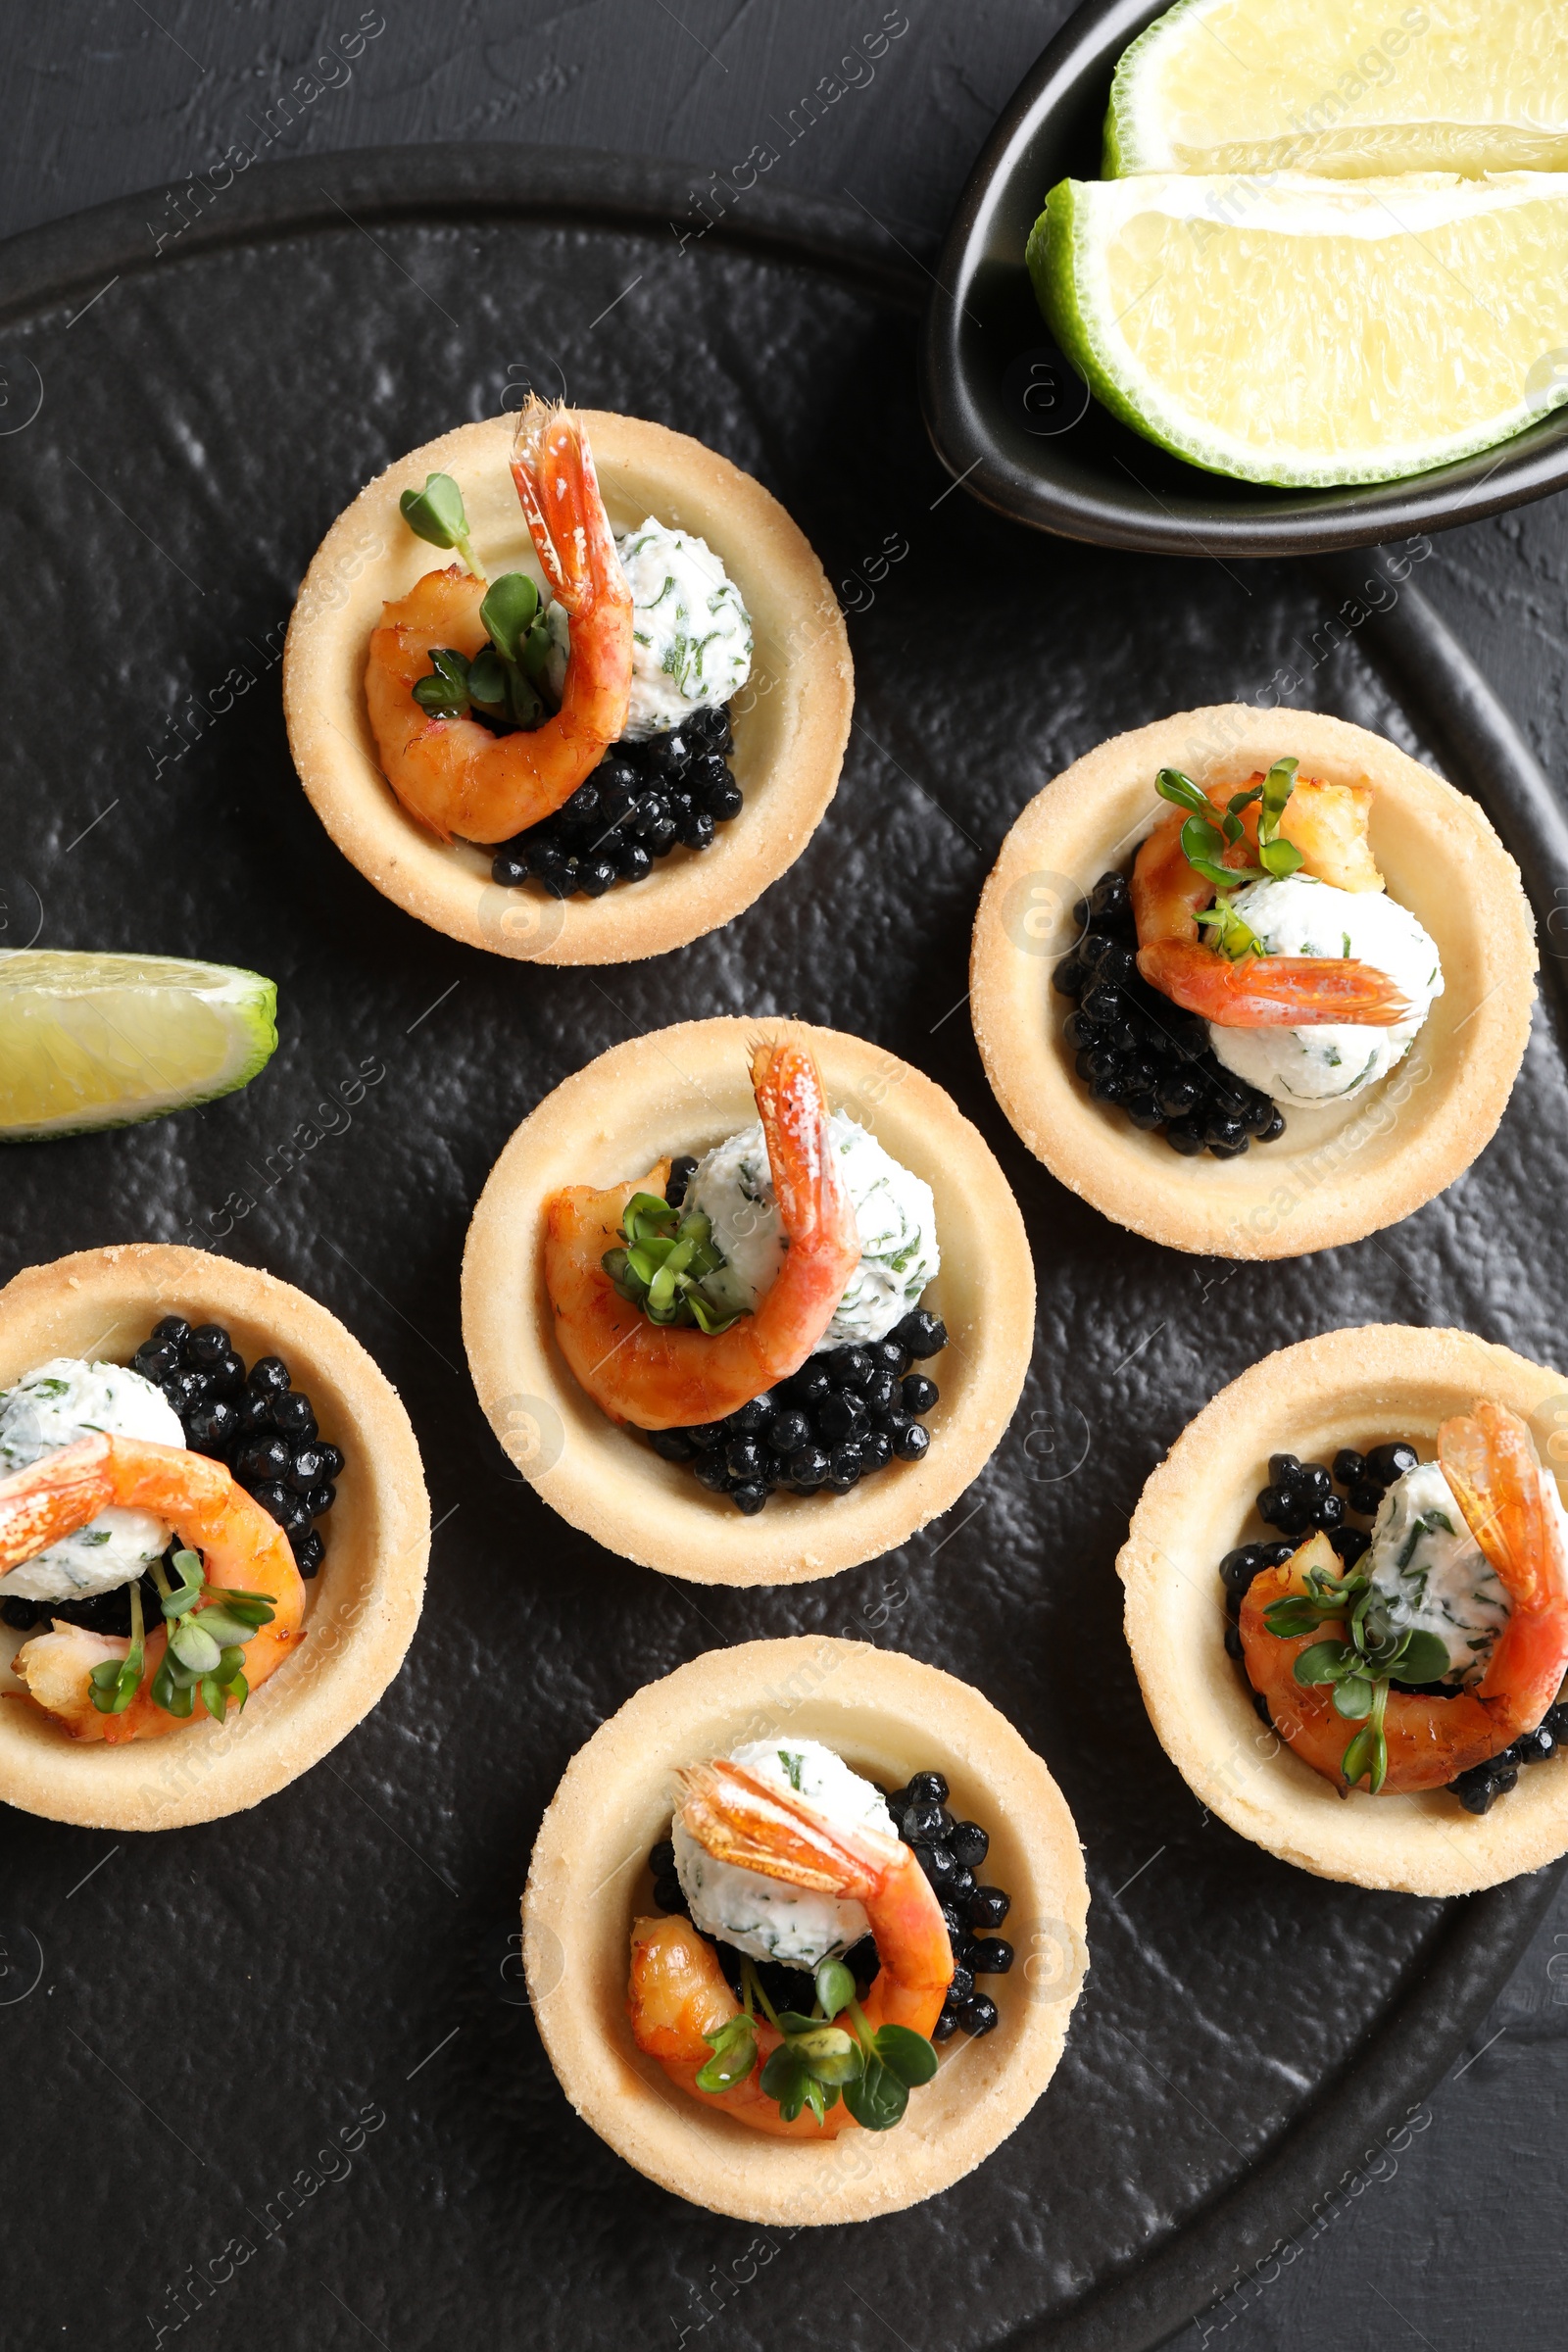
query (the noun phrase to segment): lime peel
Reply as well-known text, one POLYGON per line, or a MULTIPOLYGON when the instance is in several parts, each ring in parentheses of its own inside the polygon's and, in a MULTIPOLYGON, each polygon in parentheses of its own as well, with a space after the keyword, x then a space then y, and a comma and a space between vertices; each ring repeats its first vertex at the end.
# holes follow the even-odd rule
POLYGON ((275 983, 241 967, 165 957, 30 949, 0 952, 0 1142, 39 1141, 144 1121, 214 1100, 251 1082, 277 1046, 275 983))
POLYGON ((1568 175, 1512 173, 1479 183, 1441 173, 1353 182, 1290 172, 1267 177, 1152 174, 1095 183, 1065 180, 1052 190, 1026 249, 1036 295, 1059 345, 1104 406, 1148 439, 1208 471, 1281 486, 1309 487, 1401 478, 1493 446, 1568 401, 1568 286, 1560 263, 1568 232, 1568 175), (1324 285, 1335 288, 1331 316, 1321 299, 1324 285))

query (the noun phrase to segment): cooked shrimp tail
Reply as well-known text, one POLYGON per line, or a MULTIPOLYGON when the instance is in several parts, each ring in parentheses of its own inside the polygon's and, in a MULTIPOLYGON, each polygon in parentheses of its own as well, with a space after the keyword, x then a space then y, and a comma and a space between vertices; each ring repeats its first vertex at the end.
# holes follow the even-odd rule
POLYGON ((721 1758, 675 1774, 683 1798, 682 1825, 716 1859, 864 1906, 881 1964, 863 2008, 871 2024, 895 2023, 929 2036, 954 1975, 952 1947, 939 1899, 907 1844, 865 1826, 851 1832, 827 1823, 804 1799, 782 1792, 742 1766, 721 1758))
MULTIPOLYGON (((1510 1597, 1511 1611, 1477 1688, 1436 1694, 1388 1689, 1382 1725, 1387 1753, 1386 1790, 1399 1794, 1443 1788, 1539 1726, 1568 1673, 1568 1547, 1526 1424, 1509 1409, 1479 1400, 1470 1414, 1449 1417, 1439 1431, 1439 1461, 1474 1538, 1510 1597)), ((1307 1593, 1309 1572, 1333 1580, 1341 1566, 1325 1535, 1304 1544, 1283 1568, 1261 1572, 1242 1600, 1240 1630, 1249 1680, 1266 1699, 1274 1729, 1303 1761, 1344 1788, 1344 1760, 1350 1727, 1335 1708, 1327 1686, 1302 1686, 1294 1679, 1296 1659, 1325 1636, 1344 1638, 1344 1621, 1325 1622, 1298 1637, 1283 1638, 1269 1631, 1264 1612, 1279 1600, 1307 1593)))
POLYGON ((570 644, 561 708, 537 728, 497 735, 473 717, 429 717, 415 698, 414 686, 432 671, 431 651, 448 647, 470 660, 487 640, 479 612, 486 585, 455 566, 424 575, 405 598, 387 603, 370 642, 365 692, 386 779, 408 812, 445 841, 456 837, 486 844, 508 839, 560 808, 624 731, 632 673, 632 605, 582 424, 570 412, 532 399, 519 417, 511 469, 542 568, 570 620, 570 644))
MULTIPOLYGON (((270 1603, 271 1616, 244 1646, 242 1671, 251 1690, 269 1678, 298 1642, 304 1610, 304 1586, 283 1530, 218 1461, 186 1448, 104 1434, 85 1437, 0 1481, 0 1592, 6 1574, 114 1506, 144 1510, 172 1524, 187 1546, 203 1555, 205 1583, 270 1603)), ((150 1693, 167 1646, 167 1628, 160 1626, 146 1638, 142 1675, 134 1696, 119 1712, 100 1712, 92 1697, 92 1672, 115 1658, 124 1660, 131 1645, 57 1620, 52 1632, 24 1642, 12 1664, 32 1701, 78 1740, 117 1742, 168 1734, 182 1720, 156 1704, 150 1693)), ((198 1606, 191 1621, 199 1626, 204 1610, 198 1606)))
POLYGON ((691 1326, 655 1324, 616 1290, 602 1261, 616 1246, 627 1201, 651 1181, 646 1178, 600 1192, 584 1187, 564 1188, 547 1202, 544 1268, 558 1342, 578 1384, 610 1417, 654 1431, 719 1420, 799 1370, 827 1330, 860 1256, 857 1217, 836 1169, 822 1080, 809 1047, 786 1037, 755 1048, 751 1071, 786 1250, 779 1271, 754 1312, 712 1335, 691 1326))
MULTIPOLYGON (((1355 958, 1259 956, 1249 952, 1235 959, 1200 941, 1199 917, 1218 897, 1215 884, 1189 861, 1182 845, 1184 815, 1179 808, 1159 822, 1138 852, 1130 890, 1139 942, 1137 964, 1143 979, 1184 1009, 1223 1027, 1303 1027, 1328 1024, 1392 1026, 1408 1017, 1409 1005, 1389 976, 1355 958)), ((1226 853, 1226 865, 1246 867, 1255 855, 1256 807, 1245 812, 1243 838, 1226 853)), ((1216 824, 1227 814, 1223 803, 1211 800, 1216 824)), ((1297 793, 1306 795, 1313 787, 1302 783, 1297 793)))
MULTIPOLYGON (((810 1806, 725 1758, 676 1773, 683 1828, 711 1855, 777 1880, 862 1904, 876 1944, 880 1970, 863 2003, 831 2022, 854 2035, 891 2024, 930 2036, 955 1970, 952 1947, 938 1899, 908 1846, 868 1827, 848 1831, 826 1821, 810 1806)), ((714 2038, 740 2011, 713 1949, 684 1918, 642 1919, 633 1923, 628 2009, 634 2040, 682 2089, 756 2129, 790 2137, 830 2138, 856 2122, 846 2105, 832 2106, 820 2123, 807 2111, 787 2123, 760 2086, 763 2070, 783 2036, 761 2017, 753 2024, 756 2063, 741 2080, 713 2092, 697 2080, 712 2057, 714 2038)))

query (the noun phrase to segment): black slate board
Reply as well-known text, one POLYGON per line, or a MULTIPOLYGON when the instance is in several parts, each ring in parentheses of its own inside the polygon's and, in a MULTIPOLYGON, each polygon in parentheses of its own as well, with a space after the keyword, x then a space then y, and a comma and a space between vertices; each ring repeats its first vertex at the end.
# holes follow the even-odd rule
POLYGON ((388 1698, 325 1764, 252 1815, 149 1840, 86 1834, 6 1814, 0 2031, 10 2108, 9 2341, 157 2342, 209 2274, 199 2309, 226 2345, 492 2343, 672 2345, 705 2323, 745 2348, 834 2336, 849 2347, 1148 2346, 1229 2283, 1233 2266, 1337 2208, 1501 1985, 1548 1896, 1553 1874, 1458 1905, 1376 1897, 1291 1872, 1202 1815, 1152 1738, 1125 1654, 1112 1554, 1145 1473, 1213 1389, 1283 1341, 1367 1318, 1461 1323, 1550 1360, 1568 1294, 1551 1202, 1562 1196, 1564 1067, 1543 1019, 1498 1141, 1443 1201, 1359 1248, 1254 1272, 1168 1254, 1108 1228, 1019 1148, 985 1089, 962 1002, 977 889, 1023 800, 1102 735, 1188 704, 1263 693, 1277 669, 1309 664, 1310 700, 1427 751, 1446 726, 1500 790, 1508 748, 1485 703, 1443 707, 1442 633, 1397 704, 1372 665, 1370 625, 1316 658, 1324 603, 1301 569, 1181 564, 1043 544, 954 495, 924 445, 910 391, 917 296, 828 207, 762 196, 681 253, 686 177, 664 169, 471 148, 258 170, 151 263, 137 202, 12 241, 0 343, 8 399, 41 388, 35 416, 0 440, 6 529, 0 625, 14 658, 3 892, 7 943, 157 949, 254 963, 279 979, 284 1044, 263 1080, 232 1102, 140 1130, 7 1154, 3 1269, 108 1240, 199 1238, 300 1282, 338 1310, 399 1383, 424 1446, 438 1527, 426 1618, 388 1698), (755 1633, 873 1634, 977 1682, 1053 1764, 1090 1850, 1092 1973, 1056 2082, 1004 2150, 943 2200, 843 2236, 783 2240, 698 2213, 644 2183, 569 2115, 519 1999, 508 1943, 533 1828, 568 1755, 632 1690, 702 1649, 755 1633), (933 1072, 994 1142, 1034 1235, 1042 1299, 1035 1364, 1014 1427, 971 1494, 900 1554, 801 1593, 729 1593, 654 1579, 597 1551, 540 1506, 490 1440, 463 1370, 456 1278, 468 1207, 506 1135, 548 1088, 611 1043, 689 1013, 792 1011, 870 1035, 933 1072), (716 445, 784 497, 857 608, 858 721, 838 802, 796 869, 722 935, 645 967, 549 971, 500 963, 424 931, 378 898, 326 842, 291 777, 274 664, 294 586, 322 529, 361 482, 399 452, 558 371, 572 398, 657 416, 716 445), (385 1069, 344 1132, 272 1182, 277 1154, 325 1089, 368 1062, 385 1069), (177 718, 240 663, 258 682, 178 753, 177 718), (910 549, 874 592, 854 582, 891 532, 910 549), (36 694, 17 688, 31 650, 54 664, 36 694))

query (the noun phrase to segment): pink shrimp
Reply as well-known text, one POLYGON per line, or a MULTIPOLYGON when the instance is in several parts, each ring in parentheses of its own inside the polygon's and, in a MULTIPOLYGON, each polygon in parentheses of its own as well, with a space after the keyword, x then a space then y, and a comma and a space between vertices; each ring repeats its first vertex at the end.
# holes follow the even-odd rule
MULTIPOLYGON (((1539 1726, 1568 1673, 1568 1556, 1556 1512, 1549 1505, 1528 1426, 1508 1408, 1479 1400, 1470 1415, 1452 1416, 1439 1430, 1439 1461, 1474 1538, 1510 1596, 1511 1612, 1477 1689, 1440 1696, 1390 1690, 1383 1724, 1388 1755, 1387 1792, 1407 1792, 1444 1787, 1539 1726)), ((1344 1622, 1328 1622, 1299 1638, 1285 1639, 1268 1632, 1263 1611, 1286 1594, 1306 1592, 1305 1571, 1317 1565, 1333 1575, 1340 1564, 1324 1537, 1304 1544, 1288 1564, 1256 1577, 1241 1604, 1240 1629, 1249 1679, 1267 1700, 1275 1728, 1302 1760, 1339 1786, 1350 1728, 1333 1706, 1329 1686, 1300 1686, 1293 1673, 1298 1654, 1324 1639, 1344 1638, 1344 1622)))
MULTIPOLYGON (((205 1579, 215 1586, 262 1593, 272 1603, 275 1615, 244 1646, 244 1675, 252 1690, 273 1673, 298 1643, 306 1594, 284 1530, 237 1484, 223 1465, 190 1449, 105 1434, 84 1437, 0 1481, 0 1593, 6 1574, 114 1506, 145 1510, 172 1524, 189 1546, 203 1553, 205 1579)), ((27 1687, 28 1698, 78 1740, 117 1743, 168 1734, 182 1721, 153 1703, 150 1687, 168 1642, 163 1625, 147 1635, 142 1681, 128 1707, 117 1714, 100 1713, 92 1703, 89 1674, 102 1661, 126 1656, 130 1642, 57 1621, 51 1633, 31 1639, 17 1652, 12 1669, 27 1687)))
MULTIPOLYGON (((870 2028, 894 2023, 929 2037, 953 1977, 952 1947, 938 1899, 908 1845, 867 1828, 849 1832, 827 1824, 813 1808, 724 1758, 677 1773, 684 1828, 714 1857, 781 1881, 862 1903, 881 1964, 861 2009, 870 2028)), ((704 2105, 715 2106, 753 2128, 788 2137, 830 2138, 855 2122, 841 2102, 819 2126, 808 2111, 788 2123, 760 2087, 760 2073, 782 2036, 762 2019, 756 2026, 758 2064, 741 2082, 715 2094, 699 2089, 695 2078, 713 2053, 705 2036, 739 2012, 714 1951, 687 1919, 637 1919, 632 1928, 628 2011, 637 2047, 659 2060, 669 2080, 704 2105)))
MULTIPOLYGON (((1236 961, 1200 942, 1198 915, 1214 903, 1216 888, 1187 860, 1180 839, 1187 812, 1174 808, 1142 845, 1134 865, 1131 894, 1139 943, 1138 971, 1153 987, 1184 1009, 1219 1025, 1235 1027, 1303 1027, 1334 1023, 1391 1026, 1406 1017, 1409 1007, 1388 976, 1355 958, 1245 955, 1236 961)), ((1226 854, 1225 863, 1242 867, 1255 860, 1257 808, 1255 804, 1243 814, 1244 839, 1226 854)), ((1313 794, 1313 784, 1303 781, 1294 791, 1281 831, 1289 839, 1291 808, 1313 794)), ((1216 826, 1226 813, 1224 801, 1211 798, 1216 826)))
POLYGON ((570 645, 561 709, 537 728, 498 736, 473 718, 429 718, 414 697, 413 686, 431 671, 431 648, 450 647, 471 658, 487 640, 479 612, 486 586, 457 565, 425 574, 406 597, 387 604, 371 639, 365 686, 369 715, 387 780, 405 808, 446 842, 456 835, 481 844, 505 840, 559 808, 624 731, 632 672, 632 599, 618 559, 586 436, 574 416, 532 399, 520 416, 512 470, 536 551, 553 592, 570 618, 570 645))
POLYGON ((544 1270, 559 1345, 576 1380, 611 1418, 655 1431, 719 1420, 800 1369, 828 1327, 861 1253, 857 1216, 836 1171, 820 1075, 809 1048, 787 1040, 755 1048, 751 1075, 767 1148, 781 1229, 788 1246, 779 1273, 754 1312, 711 1336, 692 1326, 656 1325, 616 1291, 601 1260, 616 1245, 627 1200, 653 1179, 597 1192, 585 1187, 565 1187, 547 1202, 544 1270))

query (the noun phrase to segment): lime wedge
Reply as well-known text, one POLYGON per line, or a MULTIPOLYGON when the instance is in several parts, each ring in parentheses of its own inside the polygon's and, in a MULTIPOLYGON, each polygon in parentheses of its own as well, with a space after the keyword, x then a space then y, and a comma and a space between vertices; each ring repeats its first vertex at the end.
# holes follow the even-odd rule
POLYGON ((265 1065, 276 1046, 274 983, 253 972, 224 965, 141 956, 27 950, 0 952, 0 1141, 31 1141, 142 1121, 209 1101, 247 1084, 265 1065))
POLYGON ((1568 13, 1538 0, 1432 0, 1402 8, 1396 0, 1180 0, 1127 48, 1117 69, 1105 129, 1105 175, 1154 172, 1224 172, 1292 169, 1348 176, 1440 170, 1471 174, 1510 170, 1568 171, 1568 13))
POLYGON ((1492 446, 1568 400, 1568 175, 1516 173, 1479 182, 1435 173, 1350 182, 1284 172, 1271 179, 1155 175, 1056 186, 1029 238, 1027 258, 1037 296, 1059 344, 1102 401, 1143 435, 1208 470, 1274 485, 1312 486, 1398 478, 1492 446))

